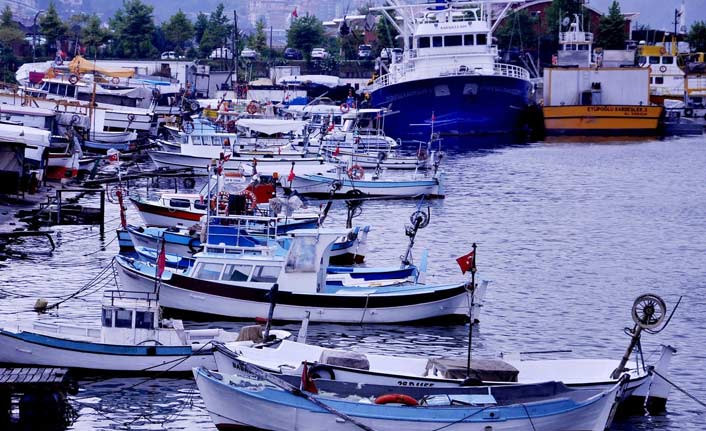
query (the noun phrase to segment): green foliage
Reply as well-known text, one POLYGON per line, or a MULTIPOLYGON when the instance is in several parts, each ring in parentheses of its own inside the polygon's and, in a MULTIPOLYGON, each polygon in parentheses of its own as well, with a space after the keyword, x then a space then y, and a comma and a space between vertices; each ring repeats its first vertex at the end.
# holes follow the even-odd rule
POLYGON ((255 33, 250 36, 248 43, 250 48, 253 49, 263 56, 268 47, 267 40, 267 36, 265 32, 265 22, 261 17, 257 22, 255 28, 255 33))
POLYGON ((24 32, 21 31, 18 25, 14 20, 12 12, 7 4, 0 17, 0 42, 4 47, 9 48, 14 44, 22 43, 24 40, 24 32))
POLYGON ((625 19, 621 13, 619 3, 615 0, 612 1, 608 14, 601 17, 599 28, 599 33, 596 41, 596 45, 605 49, 616 49, 614 50, 624 49, 626 37, 625 30, 625 19))
POLYGON ((46 38, 48 46, 56 43, 57 49, 59 45, 58 44, 68 31, 67 25, 63 22, 59 16, 53 1, 50 1, 47 11, 40 17, 39 23, 40 31, 46 38))
POLYGON ((388 19, 383 16, 381 16, 378 21, 375 28, 377 47, 374 47, 376 52, 383 48, 388 48, 401 47, 402 43, 396 38, 399 33, 395 27, 390 23, 388 19))
POLYGON ((197 18, 194 24, 194 37, 197 44, 200 44, 203 37, 205 31, 208 26, 208 16, 201 12, 197 16, 197 18))
POLYGON ((494 33, 497 38, 497 43, 500 49, 517 49, 521 50, 536 49, 538 37, 534 29, 539 19, 531 16, 526 10, 521 10, 510 13, 499 30, 494 33))
POLYGON ((109 35, 107 31, 102 27, 100 18, 96 15, 91 15, 88 19, 81 33, 81 40, 83 44, 89 47, 88 54, 97 57, 98 47, 108 41, 109 35))
POLYGON ((203 56, 208 56, 215 48, 227 46, 227 39, 231 32, 232 27, 228 18, 224 13, 224 5, 220 2, 216 9, 209 15, 208 24, 200 40, 200 51, 203 56))
MULTIPOLYGON (((542 38, 543 48, 546 43, 550 52, 554 52, 558 50, 559 46, 558 34, 561 21, 568 17, 571 23, 575 21, 574 15, 583 16, 584 26, 584 31, 592 31, 586 25, 588 19, 588 15, 584 13, 584 9, 582 5, 583 1, 579 0, 553 0, 551 4, 545 11, 545 16, 540 18, 545 29, 545 34, 542 38)), ((565 26, 562 30, 568 30, 565 26)))
POLYGON ((350 34, 344 37, 340 37, 340 44, 342 52, 343 59, 352 60, 358 59, 358 46, 363 43, 363 34, 362 30, 356 28, 352 29, 350 34))
POLYGON ((118 10, 110 21, 110 24, 113 31, 113 37, 115 54, 122 57, 133 58, 146 58, 155 56, 157 52, 156 48, 152 44, 152 35, 155 30, 155 26, 153 18, 153 6, 146 5, 139 0, 124 0, 122 8, 118 10))
POLYGON ((311 50, 315 47, 323 45, 325 39, 324 34, 324 28, 322 22, 316 16, 310 15, 297 18, 292 21, 287 32, 287 42, 289 47, 293 47, 301 50, 307 62, 310 58, 311 50))
POLYGON ((691 49, 700 52, 706 52, 706 21, 698 21, 693 23, 689 31, 688 35, 688 39, 691 49))
POLYGON ((175 47, 175 49, 178 53, 182 53, 186 42, 190 40, 194 37, 194 26, 180 8, 177 13, 172 16, 169 21, 161 26, 167 41, 175 47))

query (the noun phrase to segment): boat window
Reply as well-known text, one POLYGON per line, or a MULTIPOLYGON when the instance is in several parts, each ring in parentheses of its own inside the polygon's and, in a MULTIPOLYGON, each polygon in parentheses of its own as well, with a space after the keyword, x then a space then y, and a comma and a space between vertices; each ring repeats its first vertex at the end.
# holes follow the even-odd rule
POLYGON ((280 270, 280 267, 272 266, 264 266, 260 267, 256 267, 252 277, 251 281, 256 282, 269 282, 273 283, 277 281, 280 270))
POLYGON ((207 208, 207 204, 205 202, 203 203, 198 202, 194 202, 194 208, 198 210, 204 210, 207 208))
POLYGON ((419 48, 429 48, 430 46, 430 38, 428 37, 420 37, 419 39, 418 37, 417 46, 419 48))
POLYGON ((248 265, 227 265, 223 274, 222 279, 228 281, 247 281, 252 268, 252 266, 248 265))
POLYGON ((433 47, 442 47, 443 45, 443 37, 441 36, 433 36, 432 39, 432 43, 433 47))
POLYGON ((463 95, 477 95, 478 91, 478 84, 472 83, 468 83, 470 84, 465 84, 463 90, 463 95))
POLYGON ((111 327, 113 326, 113 322, 112 309, 103 309, 102 312, 102 326, 105 327, 111 327))
POLYGON ((450 36, 445 36, 444 41, 444 46, 461 46, 462 44, 462 36, 460 35, 448 35, 450 36))
POLYGON ((50 83, 49 89, 49 93, 56 94, 58 94, 58 90, 59 84, 57 83, 50 83))
POLYGON ((674 62, 674 57, 670 56, 665 56, 663 57, 662 58, 662 64, 673 64, 674 62))
POLYGON ((132 328, 132 310, 117 309, 115 313, 115 328, 132 328))
POLYGON ((474 35, 472 34, 467 34, 463 36, 464 40, 464 45, 471 46, 475 44, 474 39, 474 35))
POLYGON ((645 56, 639 56, 637 60, 638 64, 642 65, 646 63, 647 59, 645 56))
POLYGON ((69 97, 73 97, 75 96, 76 88, 75 86, 68 86, 67 89, 67 94, 65 94, 69 97))
POLYGON ((487 43, 487 34, 477 34, 476 37, 476 41, 477 45, 486 45, 487 43))
POLYGON ((146 311, 144 312, 140 311, 136 311, 135 318, 135 328, 142 329, 153 329, 154 317, 154 313, 146 311))
POLYGON ((172 198, 174 199, 170 199, 170 205, 171 207, 180 208, 189 208, 191 204, 189 200, 188 199, 172 198))
POLYGON ((194 278, 204 280, 218 280, 223 266, 222 264, 212 263, 200 263, 196 268, 194 274, 194 278))
POLYGON ((649 64, 660 64, 660 58, 655 56, 650 56, 649 59, 649 64))
POLYGON ((587 51, 588 49, 588 45, 578 45, 578 50, 581 51, 587 51))
POLYGON ((655 84, 664 84, 664 78, 662 77, 655 77, 655 84))

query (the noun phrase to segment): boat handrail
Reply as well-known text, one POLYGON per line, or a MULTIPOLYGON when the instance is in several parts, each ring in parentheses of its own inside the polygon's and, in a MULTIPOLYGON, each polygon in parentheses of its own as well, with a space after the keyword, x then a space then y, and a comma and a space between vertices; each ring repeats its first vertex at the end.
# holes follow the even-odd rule
POLYGON ((559 43, 593 43, 593 34, 589 32, 578 32, 572 31, 574 32, 563 32, 559 33, 559 43))
POLYGON ((116 300, 135 300, 146 301, 151 304, 152 302, 157 303, 157 293, 153 292, 138 291, 116 290, 105 290, 103 293, 103 298, 110 301, 110 305, 114 306, 116 300))
MULTIPOLYGON (((490 75, 485 68, 475 68, 455 62, 450 68, 448 64, 444 67, 440 67, 436 66, 432 67, 410 68, 407 72, 416 74, 415 78, 427 74, 431 76, 453 76, 476 75, 490 75)), ((530 81, 530 75, 527 70, 519 66, 501 63, 494 63, 492 75, 510 77, 530 81)), ((374 91, 396 83, 404 81, 405 73, 396 74, 392 72, 378 77, 368 88, 369 91, 374 91)), ((456 56, 448 56, 453 59, 456 56)))

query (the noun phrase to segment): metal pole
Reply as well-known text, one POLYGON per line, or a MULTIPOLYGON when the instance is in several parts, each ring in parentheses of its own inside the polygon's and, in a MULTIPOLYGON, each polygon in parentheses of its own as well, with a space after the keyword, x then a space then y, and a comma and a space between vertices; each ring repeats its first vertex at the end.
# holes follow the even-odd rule
POLYGON ((35 15, 33 21, 32 45, 32 63, 36 62, 36 46, 37 30, 37 26, 36 22, 39 15, 40 14, 44 12, 43 10, 38 10, 35 15))
POLYGON ((475 276, 476 268, 475 264, 476 254, 476 245, 474 242, 472 246, 473 252, 473 261, 472 265, 470 269, 471 273, 471 303, 469 311, 469 326, 468 339, 467 362, 467 378, 470 378, 471 364, 472 338, 472 333, 474 322, 473 315, 474 299, 475 287, 476 289, 475 280, 475 276))
POLYGON ((100 229, 100 237, 102 238, 104 237, 105 229, 105 193, 106 193, 104 189, 100 189, 100 212, 101 216, 100 229))
MULTIPOLYGON (((238 11, 234 10, 234 27, 233 48, 234 68, 235 80, 235 84, 238 84, 239 80, 238 79, 238 61, 239 57, 238 52, 238 46, 239 38, 238 29, 237 12, 238 11)), ((231 83, 231 87, 234 88, 232 81, 231 83)), ((236 98, 237 100, 237 93, 236 98)))

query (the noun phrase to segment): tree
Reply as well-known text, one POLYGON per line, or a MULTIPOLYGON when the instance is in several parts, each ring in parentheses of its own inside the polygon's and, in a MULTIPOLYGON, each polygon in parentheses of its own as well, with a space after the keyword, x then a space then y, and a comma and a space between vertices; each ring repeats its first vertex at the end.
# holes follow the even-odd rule
POLYGON ((706 52, 706 21, 698 21, 693 23, 689 31, 688 35, 688 39, 691 49, 697 52, 706 52))
POLYGON ((322 45, 324 41, 324 28, 322 22, 315 16, 306 14, 306 16, 293 19, 287 32, 287 38, 288 46, 301 50, 305 58, 309 61, 311 52, 314 47, 322 45))
POLYGON ((92 53, 94 58, 96 58, 99 46, 107 42, 109 35, 107 31, 102 26, 100 18, 94 14, 89 17, 86 24, 81 33, 81 40, 83 44, 89 47, 89 55, 90 53, 90 48, 93 48, 92 53))
POLYGON ((0 16, 0 42, 2 45, 0 53, 0 61, 2 64, 2 71, 0 79, 6 82, 15 82, 15 73, 17 61, 13 52, 13 46, 24 42, 24 32, 20 30, 19 26, 14 20, 12 12, 8 5, 6 5, 0 16))
POLYGON ((626 37, 625 30, 625 20, 621 12, 619 4, 617 0, 613 0, 609 10, 608 14, 601 17, 599 27, 599 33, 596 41, 596 45, 605 49, 613 49, 617 50, 624 49, 626 37))
POLYGON ((122 8, 118 10, 110 21, 111 28, 113 29, 113 38, 117 55, 130 58, 146 58, 156 55, 156 50, 152 43, 152 37, 155 30, 155 26, 153 18, 153 6, 146 5, 139 0, 124 0, 122 8))
POLYGON ((499 30, 495 34, 499 48, 505 50, 512 50, 516 49, 521 51, 537 49, 537 45, 538 37, 534 29, 538 20, 537 18, 532 16, 525 10, 521 10, 513 12, 507 16, 499 30))
POLYGON ((50 1, 46 12, 41 16, 39 26, 40 24, 40 31, 46 38, 47 42, 47 46, 51 46, 52 44, 56 44, 57 52, 60 48, 61 39, 65 36, 68 31, 68 27, 61 19, 58 15, 58 13, 53 1, 50 1))
POLYGON ((204 33, 208 25, 208 17, 205 13, 200 12, 197 16, 194 26, 194 35, 196 43, 200 44, 204 33))
POLYGON ((249 42, 250 47, 259 53, 263 54, 267 49, 267 36, 265 32, 265 22, 261 17, 257 22, 255 28, 255 33, 250 36, 248 44, 249 42))
POLYGON ((228 37, 231 31, 230 21, 224 13, 224 5, 220 2, 215 10, 210 15, 208 21, 208 25, 205 30, 200 41, 200 50, 202 55, 205 56, 209 55, 214 48, 225 46, 228 37))
POLYGON ((169 21, 163 24, 162 28, 167 41, 173 45, 178 53, 183 52, 186 42, 192 39, 194 35, 194 27, 190 20, 186 16, 180 8, 177 13, 172 16, 169 21))
POLYGON ((545 11, 545 19, 543 27, 545 30, 545 34, 542 38, 543 50, 546 42, 548 52, 556 52, 559 48, 559 38, 558 34, 560 26, 564 32, 568 28, 561 24, 565 18, 569 18, 570 22, 574 22, 576 14, 579 18, 583 17, 584 29, 590 31, 585 25, 587 21, 587 17, 584 13, 583 0, 553 0, 550 5, 545 11))
POLYGON ((386 47, 401 47, 397 39, 399 33, 395 27, 391 24, 387 18, 383 16, 378 21, 375 28, 376 38, 377 42, 379 43, 381 48, 386 47))

